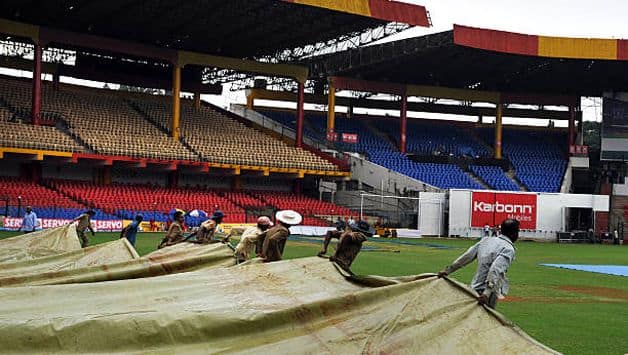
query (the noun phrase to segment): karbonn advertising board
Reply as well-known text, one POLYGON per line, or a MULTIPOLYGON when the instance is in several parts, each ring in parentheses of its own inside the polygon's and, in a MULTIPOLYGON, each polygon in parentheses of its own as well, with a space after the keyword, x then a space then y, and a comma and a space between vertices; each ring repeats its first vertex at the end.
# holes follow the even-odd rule
POLYGON ((520 229, 527 229, 532 230, 536 229, 537 195, 533 194, 499 193, 489 192, 473 192, 471 202, 471 227, 482 227, 486 225, 493 226, 499 224, 505 219, 511 218, 520 221, 520 229))

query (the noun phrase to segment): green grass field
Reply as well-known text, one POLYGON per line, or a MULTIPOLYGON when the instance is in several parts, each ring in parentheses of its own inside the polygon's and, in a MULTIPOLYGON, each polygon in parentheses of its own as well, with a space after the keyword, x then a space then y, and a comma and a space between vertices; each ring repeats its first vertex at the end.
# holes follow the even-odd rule
MULTIPOLYGON (((604 264, 628 265, 628 246, 547 244, 520 242, 517 246, 517 258, 509 272, 511 287, 509 298, 498 304, 498 310, 504 314, 532 336, 547 345, 566 354, 628 354, 628 278, 624 277, 544 267, 539 263, 604 264)), ((367 242, 366 246, 382 248, 386 251, 363 251, 358 257, 353 268, 356 274, 374 274, 390 276, 407 275, 438 271, 471 245, 474 241, 458 240, 423 239, 419 240, 403 240, 413 245, 398 244, 393 241, 367 242), (425 244, 435 244, 451 247, 447 249, 430 247, 425 244)), ((316 255, 321 245, 301 240, 287 242, 285 258, 295 258, 316 255)), ((163 234, 139 234, 136 248, 141 255, 154 251, 163 234)), ((456 272, 453 277, 466 283, 470 282, 475 269, 475 264, 456 272)), ((118 236, 113 233, 98 233, 91 243, 100 243, 112 240, 118 236)), ((15 234, 3 233, 0 238, 15 234)))

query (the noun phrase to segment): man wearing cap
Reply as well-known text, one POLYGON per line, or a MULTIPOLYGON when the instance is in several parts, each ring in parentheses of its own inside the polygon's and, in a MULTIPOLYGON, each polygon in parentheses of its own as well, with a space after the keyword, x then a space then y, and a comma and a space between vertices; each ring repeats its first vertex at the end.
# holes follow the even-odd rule
POLYGON ((372 237, 374 233, 373 229, 366 221, 359 221, 350 226, 351 231, 341 232, 333 231, 325 236, 323 248, 318 255, 322 256, 327 253, 328 246, 332 238, 337 238, 339 241, 334 254, 330 257, 330 261, 335 262, 345 270, 350 271, 350 267, 360 251, 363 243, 367 240, 367 237, 372 237))
POLYGON ((169 227, 166 235, 161 242, 158 247, 158 249, 176 244, 184 241, 183 231, 184 216, 182 211, 178 211, 174 213, 174 220, 169 227))
POLYGON ((213 237, 217 234, 224 236, 225 234, 223 230, 220 226, 225 215, 222 211, 216 210, 210 218, 202 223, 201 224, 199 230, 195 232, 196 238, 197 243, 205 244, 209 243, 216 242, 213 237))
POLYGON ((263 235, 258 238, 258 243, 263 239, 260 256, 264 262, 270 262, 282 260, 282 256, 286 241, 290 233, 289 228, 296 225, 300 224, 302 220, 302 216, 294 210, 284 210, 276 213, 277 225, 271 228, 263 235))
POLYGON ((268 216, 260 216, 257 221, 257 225, 247 228, 243 233, 238 244, 235 249, 235 253, 234 254, 239 263, 250 259, 259 236, 266 232, 273 224, 268 216))
POLYGON ((501 234, 495 238, 484 238, 470 248, 450 265, 438 273, 439 277, 446 276, 467 265, 477 258, 478 264, 476 273, 472 281, 471 286, 479 295, 478 300, 479 303, 494 309, 498 298, 507 294, 509 286, 506 274, 509 267, 515 258, 515 251, 514 244, 518 238, 519 230, 519 221, 512 219, 505 219, 501 225, 501 234))
POLYGON ((143 215, 140 214, 136 215, 135 220, 125 227, 123 229, 121 232, 120 238, 126 238, 131 244, 131 245, 135 246, 136 238, 137 233, 139 229, 139 227, 143 219, 143 215))
POLYGON ((39 224, 36 213, 34 212, 30 206, 27 206, 21 226, 19 230, 23 231, 25 235, 26 234, 29 233, 34 232, 36 228, 39 224))
POLYGON ((89 245, 89 240, 85 232, 88 228, 91 232, 93 238, 95 234, 94 230, 91 224, 91 220, 95 215, 95 211, 89 210, 74 219, 72 222, 78 221, 76 228, 76 230, 81 242, 81 247, 84 248, 89 245))

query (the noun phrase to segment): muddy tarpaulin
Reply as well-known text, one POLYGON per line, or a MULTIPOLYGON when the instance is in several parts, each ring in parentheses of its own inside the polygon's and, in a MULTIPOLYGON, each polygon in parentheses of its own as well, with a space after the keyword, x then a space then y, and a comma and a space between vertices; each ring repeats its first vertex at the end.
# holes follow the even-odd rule
POLYGON ((48 229, 0 240, 0 263, 14 262, 24 260, 31 260, 33 259, 81 249, 81 245, 76 232, 76 228, 70 225, 48 229))
POLYGON ((0 289, 0 347, 3 353, 38 353, 47 352, 80 353, 94 352, 109 353, 255 353, 280 354, 287 353, 380 354, 384 353, 407 354, 552 354, 552 350, 537 342, 496 314, 482 307, 465 287, 451 281, 430 276, 395 279, 383 278, 348 278, 326 259, 313 257, 300 259, 198 271, 157 277, 97 283, 7 288, 0 289))
POLYGON ((98 245, 80 250, 32 260, 9 264, 0 264, 0 287, 32 285, 43 285, 94 282, 148 277, 214 267, 223 267, 236 265, 232 250, 227 246, 221 243, 205 245, 183 243, 156 251, 141 258, 125 238, 115 241, 98 245))

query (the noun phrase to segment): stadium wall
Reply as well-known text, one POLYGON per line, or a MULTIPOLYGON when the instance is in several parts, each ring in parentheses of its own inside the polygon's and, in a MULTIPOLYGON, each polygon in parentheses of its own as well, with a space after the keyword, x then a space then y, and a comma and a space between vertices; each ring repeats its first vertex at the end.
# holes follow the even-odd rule
POLYGON ((0 160, 0 168, 2 171, 2 176, 16 177, 20 176, 20 162, 8 160, 7 159, 4 159, 0 160))
POLYGON ((232 177, 212 175, 210 175, 207 173, 196 174, 192 173, 181 173, 179 176, 179 186, 205 186, 211 189, 230 189, 232 185, 232 177))
POLYGON ((523 215, 519 219, 530 218, 522 223, 521 238, 543 241, 555 241, 557 237, 557 232, 565 232, 566 215, 566 208, 590 208, 597 212, 609 212, 609 196, 580 194, 542 193, 531 193, 461 190, 454 189, 449 191, 449 236, 477 237, 481 235, 482 226, 485 221, 481 221, 482 215, 494 213, 495 217, 495 223, 499 223, 511 213, 523 215), (487 194, 496 194, 495 204, 485 204, 481 198, 487 194), (492 209, 496 212, 484 212, 492 209))
POLYGON ((151 169, 147 168, 141 169, 131 169, 123 167, 113 167, 111 175, 112 182, 116 183, 133 184, 148 184, 161 186, 165 186, 167 174, 163 170, 151 169))
MULTIPOLYGON (((94 177, 94 171, 92 166, 85 166, 69 164, 65 164, 61 165, 57 164, 52 164, 42 163, 42 179, 60 179, 69 180, 92 181, 94 177)), ((5 173, 3 170, 3 176, 5 173)))

